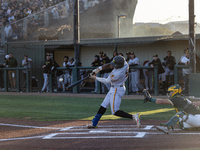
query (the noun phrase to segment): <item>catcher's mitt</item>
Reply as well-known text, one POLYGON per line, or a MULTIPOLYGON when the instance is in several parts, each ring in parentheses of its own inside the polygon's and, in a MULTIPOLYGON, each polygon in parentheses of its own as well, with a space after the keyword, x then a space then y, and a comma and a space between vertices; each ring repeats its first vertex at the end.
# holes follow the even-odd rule
POLYGON ((146 103, 147 101, 151 102, 151 96, 149 92, 145 89, 143 89, 144 94, 144 98, 143 102, 146 103))

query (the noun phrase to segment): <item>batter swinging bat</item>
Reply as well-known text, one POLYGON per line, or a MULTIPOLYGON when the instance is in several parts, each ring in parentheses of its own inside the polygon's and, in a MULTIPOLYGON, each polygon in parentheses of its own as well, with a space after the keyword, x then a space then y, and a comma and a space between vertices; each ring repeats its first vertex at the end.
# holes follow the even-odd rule
POLYGON ((77 85, 83 81, 84 80, 90 77, 90 75, 89 75, 84 78, 80 80, 79 80, 72 84, 65 88, 67 89, 67 90, 77 85))

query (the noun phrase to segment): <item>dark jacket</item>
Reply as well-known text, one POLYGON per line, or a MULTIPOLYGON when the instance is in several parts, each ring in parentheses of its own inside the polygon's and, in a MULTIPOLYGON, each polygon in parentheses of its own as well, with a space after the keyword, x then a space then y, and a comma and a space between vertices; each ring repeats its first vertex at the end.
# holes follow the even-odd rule
POLYGON ((17 60, 13 57, 8 59, 10 60, 8 61, 6 61, 6 66, 7 64, 9 68, 16 67, 17 67, 17 60))
POLYGON ((165 72, 165 71, 162 66, 160 59, 158 58, 157 60, 153 60, 147 65, 151 66, 152 63, 154 67, 157 66, 158 68, 158 74, 161 74, 165 72))
POLYGON ((163 62, 163 66, 165 66, 169 65, 169 69, 172 70, 174 69, 174 65, 176 64, 175 57, 171 56, 170 57, 166 56, 164 59, 165 62, 163 62))
POLYGON ((57 70, 57 67, 61 67, 56 63, 57 62, 53 60, 52 65, 51 72, 52 74, 55 70, 56 72, 56 76, 60 76, 64 73, 63 72, 62 70, 57 70))
POLYGON ((52 59, 48 60, 47 59, 45 63, 46 67, 44 69, 44 73, 50 73, 52 65, 52 59))

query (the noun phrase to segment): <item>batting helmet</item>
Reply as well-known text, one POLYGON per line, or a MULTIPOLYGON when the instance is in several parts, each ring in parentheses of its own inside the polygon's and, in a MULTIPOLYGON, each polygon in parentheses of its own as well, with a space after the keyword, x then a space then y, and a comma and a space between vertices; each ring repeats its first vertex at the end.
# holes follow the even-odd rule
POLYGON ((180 84, 174 84, 176 85, 171 85, 168 89, 169 92, 173 92, 173 93, 170 97, 170 98, 175 97, 180 94, 181 94, 182 90, 181 86, 178 85, 180 84))
POLYGON ((124 65, 125 60, 124 57, 117 55, 119 56, 115 56, 113 60, 112 62, 111 60, 111 65, 115 67, 122 68, 124 65))

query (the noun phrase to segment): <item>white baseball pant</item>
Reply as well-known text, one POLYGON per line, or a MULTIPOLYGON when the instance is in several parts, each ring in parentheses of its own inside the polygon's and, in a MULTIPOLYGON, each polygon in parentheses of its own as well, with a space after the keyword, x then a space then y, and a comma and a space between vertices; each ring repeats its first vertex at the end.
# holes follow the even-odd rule
POLYGON ((104 100, 101 105, 102 107, 107 108, 110 106, 111 106, 111 113, 114 114, 118 111, 121 103, 121 99, 125 93, 125 86, 119 87, 121 86, 116 86, 112 87, 112 85, 104 100))

